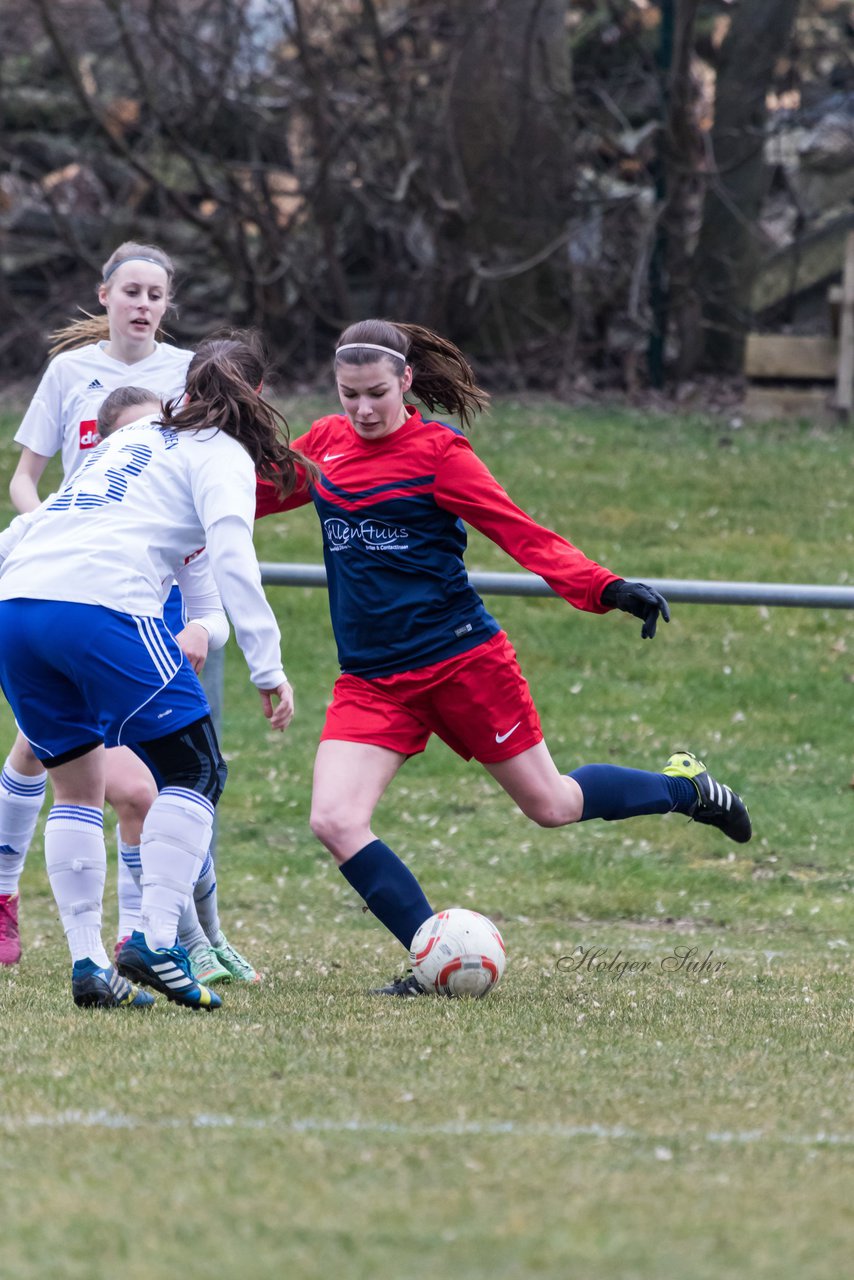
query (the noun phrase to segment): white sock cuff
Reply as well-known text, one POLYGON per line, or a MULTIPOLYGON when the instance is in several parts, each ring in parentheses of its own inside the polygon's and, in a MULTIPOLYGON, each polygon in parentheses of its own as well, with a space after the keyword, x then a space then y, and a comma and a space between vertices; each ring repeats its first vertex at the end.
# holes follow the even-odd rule
POLYGON ((0 786, 11 794, 23 798, 38 798, 43 797, 46 789, 47 774, 45 770, 39 777, 20 773, 11 765, 8 758, 0 772, 0 786))
POLYGON ((46 774, 34 778, 18 773, 7 762, 0 774, 0 849, 3 855, 0 861, 0 893, 16 892, 27 852, 32 841, 45 796, 46 774))
POLYGON ((176 788, 166 788, 158 795, 145 818, 141 843, 143 848, 152 843, 163 843, 176 847, 198 859, 199 866, 194 877, 195 882, 208 851, 212 832, 214 808, 203 796, 189 790, 176 788))
POLYGON ((103 810, 98 808, 76 805, 55 804, 48 813, 47 824, 54 830, 88 830, 103 835, 103 810))
POLYGON ((141 865, 140 845, 128 845, 120 840, 118 850, 120 863, 124 864, 131 872, 139 872, 141 865))
POLYGON ((207 814, 212 824, 214 813, 214 805, 202 794, 191 789, 175 787, 166 787, 158 794, 161 799, 179 800, 186 806, 194 807, 207 814))

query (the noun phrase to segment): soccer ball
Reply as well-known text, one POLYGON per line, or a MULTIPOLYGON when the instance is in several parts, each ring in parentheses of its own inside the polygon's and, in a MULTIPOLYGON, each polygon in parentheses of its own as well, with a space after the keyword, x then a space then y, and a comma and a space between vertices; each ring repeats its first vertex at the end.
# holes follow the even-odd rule
POLYGON ((485 916, 467 909, 453 908, 435 914, 421 925, 411 942, 410 959, 413 974, 422 987, 429 992, 451 997, 484 997, 497 985, 505 969, 505 947, 496 926, 485 916))

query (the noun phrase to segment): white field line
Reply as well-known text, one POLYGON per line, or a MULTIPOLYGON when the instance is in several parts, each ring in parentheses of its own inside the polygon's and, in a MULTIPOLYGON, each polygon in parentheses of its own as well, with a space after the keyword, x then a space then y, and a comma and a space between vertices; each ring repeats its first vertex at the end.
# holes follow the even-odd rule
POLYGON ((764 1130, 714 1131, 698 1134, 683 1132, 677 1138, 646 1133, 623 1126, 539 1124, 507 1122, 451 1122, 439 1125, 408 1125, 403 1123, 309 1118, 284 1121, 273 1118, 249 1117, 204 1113, 185 1118, 159 1117, 152 1120, 114 1112, 66 1110, 52 1115, 33 1114, 21 1117, 0 1116, 0 1131, 9 1134, 39 1129, 90 1129, 151 1131, 207 1129, 288 1134, 312 1133, 338 1135, 350 1133, 368 1136, 399 1136, 408 1140, 445 1137, 512 1137, 571 1141, 584 1138, 654 1144, 657 1152, 669 1150, 667 1144, 676 1145, 685 1141, 721 1146, 747 1146, 759 1144, 780 1144, 801 1147, 854 1147, 854 1134, 820 1131, 814 1134, 790 1134, 764 1130))

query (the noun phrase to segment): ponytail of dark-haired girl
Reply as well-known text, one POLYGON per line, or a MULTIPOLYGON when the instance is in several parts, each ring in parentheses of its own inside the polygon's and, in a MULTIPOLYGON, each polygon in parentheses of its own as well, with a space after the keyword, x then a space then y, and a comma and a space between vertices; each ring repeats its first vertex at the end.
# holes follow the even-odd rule
POLYGON ((432 413, 436 407, 441 407, 458 416, 463 426, 467 428, 473 415, 487 408, 489 394, 477 385, 473 371, 465 357, 455 344, 434 331, 418 325, 381 319, 370 319, 353 324, 343 331, 338 341, 338 349, 345 345, 351 348, 340 354, 336 350, 336 363, 366 364, 383 357, 374 347, 383 347, 399 353, 401 360, 413 368, 412 394, 422 401, 432 413), (361 351, 349 344, 370 344, 361 351))
POLYGON ((317 466, 289 447, 289 425, 280 411, 264 399, 256 389, 263 380, 263 364, 257 352, 246 343, 226 338, 202 343, 188 370, 185 396, 168 402, 161 417, 164 425, 175 431, 221 430, 241 444, 252 460, 257 474, 272 483, 283 499, 293 492, 298 482, 307 483, 318 477, 317 466))

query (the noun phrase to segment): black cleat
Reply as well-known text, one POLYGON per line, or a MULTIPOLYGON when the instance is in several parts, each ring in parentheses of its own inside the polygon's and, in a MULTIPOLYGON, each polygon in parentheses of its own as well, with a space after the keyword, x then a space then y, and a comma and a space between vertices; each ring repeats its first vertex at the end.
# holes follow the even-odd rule
POLYGON ((149 1008, 155 1003, 154 997, 134 986, 118 973, 113 966, 101 967, 89 958, 74 962, 72 970, 72 993, 75 1004, 79 1007, 121 1008, 149 1008))
POLYGON ((422 987, 414 976, 414 975, 410 974, 392 981, 381 987, 369 990, 370 995, 394 996, 406 998, 412 998, 427 994, 426 990, 422 987))
POLYGON ((743 801, 732 789, 712 778, 704 764, 688 751, 678 751, 669 758, 662 772, 667 776, 680 777, 690 780, 697 792, 698 799, 687 815, 694 821, 716 827, 725 835, 737 843, 747 843, 752 837, 752 827, 748 811, 743 801))

